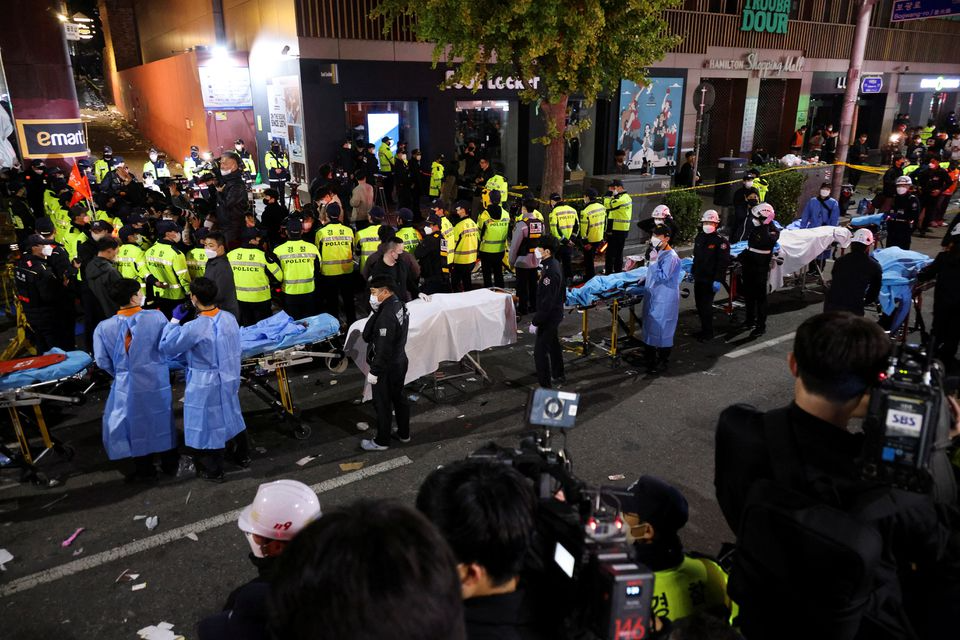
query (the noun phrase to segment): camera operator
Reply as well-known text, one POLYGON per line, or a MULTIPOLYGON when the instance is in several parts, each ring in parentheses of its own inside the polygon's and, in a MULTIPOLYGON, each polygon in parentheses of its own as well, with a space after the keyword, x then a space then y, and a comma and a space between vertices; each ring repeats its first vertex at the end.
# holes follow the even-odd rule
POLYGON ((935 342, 934 349, 935 355, 949 370, 955 367, 955 356, 960 340, 960 284, 960 226, 954 226, 944 239, 945 247, 936 257, 933 263, 921 270, 918 276, 919 282, 936 279, 933 308, 933 334, 935 342))
POLYGON ((518 640, 532 636, 532 623, 523 606, 524 592, 519 588, 519 575, 530 548, 535 528, 536 501, 529 481, 514 468, 503 463, 477 460, 461 460, 433 471, 422 484, 417 497, 417 507, 439 530, 455 554, 462 593, 467 636, 468 640, 518 640))
MULTIPOLYGON (((795 381, 793 403, 765 414, 748 405, 733 405, 720 414, 716 439, 715 484, 718 502, 729 525, 737 534, 738 547, 730 574, 729 593, 740 607, 739 625, 747 638, 835 637, 840 638, 913 638, 921 626, 935 628, 951 609, 936 605, 957 588, 955 577, 935 574, 951 570, 943 560, 950 535, 951 506, 936 505, 930 496, 862 481, 857 462, 864 449, 864 435, 850 432, 849 420, 865 415, 872 387, 886 367, 891 342, 877 323, 841 311, 815 315, 799 325, 788 364, 795 381), (786 621, 807 619, 811 624, 792 626, 786 621), (803 522, 798 515, 817 515, 803 522)), ((937 493, 950 493, 953 477, 938 477, 937 493)))

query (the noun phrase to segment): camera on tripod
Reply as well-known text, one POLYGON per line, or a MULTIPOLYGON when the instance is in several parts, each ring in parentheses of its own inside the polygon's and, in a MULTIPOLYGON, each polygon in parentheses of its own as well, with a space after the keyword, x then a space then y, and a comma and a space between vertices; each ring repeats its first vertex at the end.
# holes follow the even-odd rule
MULTIPOLYGON (((625 490, 591 487, 574 476, 571 462, 563 448, 556 450, 551 446, 552 430, 558 430, 564 435, 575 426, 580 400, 576 393, 537 388, 531 392, 528 403, 527 424, 542 429, 522 436, 518 448, 503 448, 491 443, 472 454, 469 458, 491 460, 512 466, 533 482, 538 495, 537 528, 532 558, 523 575, 528 591, 543 602, 543 609, 554 619, 558 611, 564 612, 559 627, 580 639, 585 630, 599 638, 620 639, 645 637, 652 628, 651 605, 654 582, 653 572, 632 560, 630 545, 626 541, 619 505, 625 490)), ((568 637, 558 629, 558 638, 568 637)))

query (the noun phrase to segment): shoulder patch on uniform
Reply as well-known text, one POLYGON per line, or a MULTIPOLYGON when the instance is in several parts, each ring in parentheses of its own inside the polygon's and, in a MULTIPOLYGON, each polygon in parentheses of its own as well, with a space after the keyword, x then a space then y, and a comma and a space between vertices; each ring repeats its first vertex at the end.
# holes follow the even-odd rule
POLYGON ((383 328, 379 329, 380 336, 382 337, 386 336, 387 332, 387 330, 386 328, 383 328))
POLYGON ((542 279, 542 281, 544 285, 548 285, 550 284, 550 280, 549 276, 544 276, 542 279))

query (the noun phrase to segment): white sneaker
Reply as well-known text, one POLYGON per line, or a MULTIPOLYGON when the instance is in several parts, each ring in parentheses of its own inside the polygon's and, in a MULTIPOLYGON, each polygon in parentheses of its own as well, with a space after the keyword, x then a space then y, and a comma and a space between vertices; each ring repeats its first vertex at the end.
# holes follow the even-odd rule
POLYGON ((366 451, 385 451, 390 448, 387 446, 383 446, 378 444, 372 439, 365 439, 361 441, 361 448, 366 451))

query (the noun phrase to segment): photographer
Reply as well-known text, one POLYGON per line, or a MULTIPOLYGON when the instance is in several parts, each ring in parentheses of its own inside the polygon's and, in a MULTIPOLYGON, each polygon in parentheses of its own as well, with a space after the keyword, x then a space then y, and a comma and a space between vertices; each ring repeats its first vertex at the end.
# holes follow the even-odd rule
POLYGON ((530 548, 535 526, 536 501, 528 480, 512 467, 501 463, 476 460, 463 460, 437 469, 426 478, 417 496, 417 507, 441 532, 456 556, 464 607, 467 636, 469 640, 497 639, 516 640, 530 636, 531 624, 523 609, 524 593, 518 587, 520 572, 530 548))
MULTIPOLYGON (((794 401, 787 407, 764 414, 746 404, 729 407, 720 416, 717 428, 715 482, 718 502, 729 525, 737 532, 738 547, 730 574, 729 594, 740 606, 739 625, 748 638, 833 637, 837 638, 916 638, 917 627, 929 626, 930 637, 947 637, 932 632, 950 609, 936 604, 945 600, 943 557, 951 534, 948 508, 936 505, 931 497, 861 481, 857 462, 864 449, 864 435, 849 431, 850 420, 864 415, 872 386, 886 367, 890 341, 878 324, 842 311, 811 316, 798 328, 788 364, 795 381, 794 401), (815 610, 816 620, 807 625, 792 626, 784 621, 807 619, 815 610)), ((941 485, 952 484, 953 478, 940 478, 941 485)), ((950 493, 951 486, 936 486, 942 492, 950 493)))

